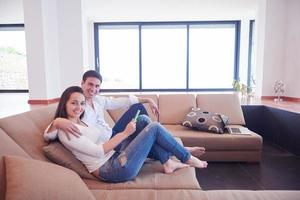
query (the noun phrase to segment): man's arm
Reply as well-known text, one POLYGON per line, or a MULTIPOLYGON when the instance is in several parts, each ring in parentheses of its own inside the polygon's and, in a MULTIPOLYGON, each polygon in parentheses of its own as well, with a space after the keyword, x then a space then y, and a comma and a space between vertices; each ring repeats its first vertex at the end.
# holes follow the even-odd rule
POLYGON ((65 134, 66 133, 67 138, 70 140, 70 134, 74 135, 76 137, 80 137, 81 134, 80 131, 70 120, 62 118, 56 118, 56 119, 52 121, 52 123, 48 126, 44 132, 44 138, 46 141, 53 140, 57 138, 57 133, 58 129, 62 130, 65 134))
POLYGON ((159 115, 159 112, 157 104, 155 103, 153 99, 149 98, 138 97, 139 102, 142 103, 148 103, 152 112, 157 116, 159 115))
POLYGON ((149 103, 151 110, 155 115, 158 115, 159 113, 158 107, 156 103, 150 98, 137 97, 132 95, 128 97, 116 97, 118 98, 110 97, 102 97, 98 99, 96 99, 100 105, 101 103, 105 109, 113 109, 111 110, 127 107, 129 107, 134 104, 139 103, 149 103))

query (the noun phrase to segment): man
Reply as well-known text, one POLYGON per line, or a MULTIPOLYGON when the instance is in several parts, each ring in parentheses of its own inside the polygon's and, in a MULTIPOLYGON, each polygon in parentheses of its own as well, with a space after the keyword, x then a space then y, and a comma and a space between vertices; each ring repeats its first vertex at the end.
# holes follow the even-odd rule
MULTIPOLYGON (((102 81, 102 76, 97 72, 93 70, 89 70, 83 74, 81 85, 86 99, 86 104, 85 113, 82 121, 89 126, 94 126, 98 128, 105 135, 110 138, 111 137, 124 129, 128 123, 132 120, 137 110, 141 110, 140 114, 144 114, 148 115, 147 111, 141 103, 148 103, 152 111, 155 115, 159 114, 158 108, 156 104, 152 99, 148 98, 144 98, 132 96, 116 98, 101 96, 98 95, 102 81), (112 130, 106 122, 105 123, 104 114, 105 110, 109 109, 130 108, 116 123, 112 130)), ((70 137, 70 133, 77 137, 81 136, 79 129, 72 123, 70 121, 63 118, 56 118, 50 125, 46 130, 44 134, 45 141, 54 140, 57 136, 57 131, 53 132, 47 130, 51 129, 54 130, 60 129, 67 133, 68 140, 70 137)))
MULTIPOLYGON (((128 123, 133 119, 137 111, 140 110, 140 114, 148 115, 146 110, 142 103, 148 103, 150 107, 152 112, 157 116, 159 115, 159 111, 157 105, 152 99, 148 98, 144 98, 132 96, 126 97, 115 98, 96 95, 99 93, 102 80, 102 76, 97 72, 93 70, 89 70, 83 74, 81 85, 84 95, 86 99, 86 104, 84 116, 82 119, 83 122, 89 126, 93 126, 99 129, 103 135, 109 139, 118 133, 123 131, 128 123), (126 112, 116 123, 113 128, 110 128, 108 124, 105 122, 104 115, 105 110, 110 109, 112 110, 120 108, 129 108, 126 112)), ((70 140, 70 134, 71 134, 79 138, 81 134, 78 128, 69 120, 62 118, 56 118, 47 128, 44 133, 44 139, 47 141, 53 140, 57 138, 57 130, 59 129, 66 133, 69 140, 70 140)), ((202 155, 206 149, 202 147, 184 147, 194 155, 202 155)), ((155 158, 155 152, 150 152, 149 157, 155 158)), ((117 146, 116 150, 120 150, 121 146, 117 146)))

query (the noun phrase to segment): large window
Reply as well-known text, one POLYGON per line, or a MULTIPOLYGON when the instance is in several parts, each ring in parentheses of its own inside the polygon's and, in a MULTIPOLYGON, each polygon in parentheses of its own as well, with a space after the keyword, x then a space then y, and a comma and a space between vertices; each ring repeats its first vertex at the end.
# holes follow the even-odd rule
POLYGON ((116 88, 129 89, 135 89, 139 88, 139 31, 138 26, 108 26, 102 27, 99 31, 99 48, 100 56, 98 61, 101 67, 101 73, 103 77, 103 82, 102 89, 112 89, 116 88))
POLYGON ((28 89, 28 85, 26 57, 25 38, 24 25, 0 25, 0 91, 11 91, 26 90, 28 89))
POLYGON ((104 79, 102 87, 104 91, 185 91, 210 90, 232 90, 232 81, 237 78, 238 68, 238 54, 240 25, 240 21, 222 21, 220 22, 155 22, 133 23, 95 23, 95 55, 96 69, 100 71, 104 79))
POLYGON ((194 89, 201 88, 208 88, 212 89, 217 88, 231 88, 234 77, 235 53, 235 29, 233 23, 228 25, 221 25, 217 26, 213 25, 190 25, 190 35, 189 42, 190 46, 189 61, 189 73, 190 81, 189 86, 194 89))
POLYGON ((141 31, 142 35, 142 40, 141 42, 142 46, 141 50, 142 54, 142 89, 185 89, 186 85, 186 39, 186 26, 165 26, 143 26, 141 31))

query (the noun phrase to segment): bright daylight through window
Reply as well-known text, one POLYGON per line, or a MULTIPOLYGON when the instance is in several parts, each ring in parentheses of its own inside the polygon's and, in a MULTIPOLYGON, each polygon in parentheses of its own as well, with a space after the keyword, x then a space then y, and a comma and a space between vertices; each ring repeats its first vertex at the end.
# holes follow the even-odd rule
POLYGON ((227 22, 209 22, 173 23, 169 22, 163 23, 120 23, 116 24, 112 23, 103 23, 95 24, 96 42, 96 58, 99 62, 99 69, 104 78, 102 89, 112 91, 116 89, 120 90, 124 89, 135 91, 168 90, 172 91, 195 90, 231 90, 233 81, 237 76, 237 60, 239 25, 239 21, 231 21, 227 22))
POLYGON ((24 90, 28 89, 27 70, 26 59, 25 36, 24 27, 17 27, 13 25, 11 27, 7 26, 0 26, 0 90, 24 90))

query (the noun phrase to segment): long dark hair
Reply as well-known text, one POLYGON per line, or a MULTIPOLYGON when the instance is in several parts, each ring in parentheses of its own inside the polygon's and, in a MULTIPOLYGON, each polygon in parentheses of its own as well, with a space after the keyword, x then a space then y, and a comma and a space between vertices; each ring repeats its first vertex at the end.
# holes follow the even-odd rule
MULTIPOLYGON (((58 118, 68 118, 67 112, 66 109, 66 104, 72 94, 76 92, 83 94, 83 91, 81 87, 76 86, 72 86, 65 89, 65 90, 62 94, 60 98, 60 100, 57 108, 56 111, 54 119, 58 118)), ((84 112, 80 115, 80 119, 82 119, 84 112)))

